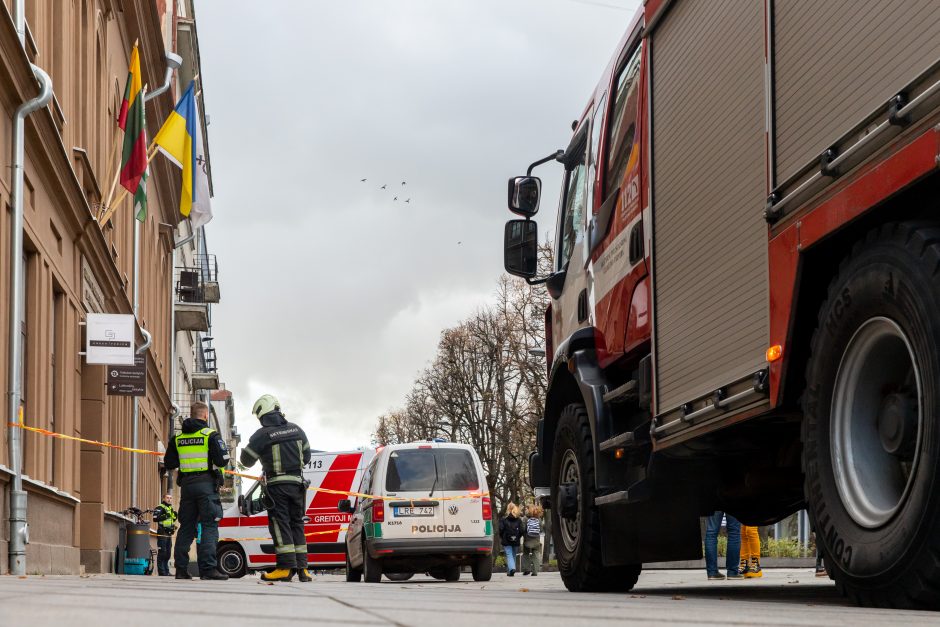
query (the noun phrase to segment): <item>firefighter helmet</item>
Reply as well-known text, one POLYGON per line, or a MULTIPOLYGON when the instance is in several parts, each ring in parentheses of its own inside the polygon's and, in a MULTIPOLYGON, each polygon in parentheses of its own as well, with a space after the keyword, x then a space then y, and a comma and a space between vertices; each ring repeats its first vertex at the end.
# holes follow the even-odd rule
POLYGON ((253 407, 252 413, 259 419, 266 414, 272 411, 280 411, 280 404, 276 397, 270 394, 265 394, 258 398, 253 407))

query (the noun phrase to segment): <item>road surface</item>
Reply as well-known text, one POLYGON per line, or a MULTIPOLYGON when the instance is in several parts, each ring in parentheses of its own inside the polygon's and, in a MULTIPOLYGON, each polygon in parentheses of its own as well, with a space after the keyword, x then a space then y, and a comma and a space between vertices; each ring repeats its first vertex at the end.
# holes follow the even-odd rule
POLYGON ((544 573, 537 578, 496 574, 490 583, 473 583, 467 573, 456 583, 439 582, 422 576, 400 583, 384 581, 380 584, 346 583, 341 575, 317 575, 313 583, 265 584, 254 576, 226 582, 178 581, 172 578, 120 576, 58 576, 0 577, 0 625, 74 627, 82 625, 102 626, 118 624, 175 627, 186 625, 287 625, 301 619, 316 625, 384 625, 454 627, 501 624, 585 626, 621 623, 677 625, 823 625, 827 627, 895 624, 916 625, 940 624, 940 613, 895 611, 851 607, 839 597, 829 579, 816 579, 812 570, 774 569, 759 580, 708 582, 702 571, 661 570, 644 572, 634 592, 613 594, 573 594, 566 591, 557 573, 544 573))

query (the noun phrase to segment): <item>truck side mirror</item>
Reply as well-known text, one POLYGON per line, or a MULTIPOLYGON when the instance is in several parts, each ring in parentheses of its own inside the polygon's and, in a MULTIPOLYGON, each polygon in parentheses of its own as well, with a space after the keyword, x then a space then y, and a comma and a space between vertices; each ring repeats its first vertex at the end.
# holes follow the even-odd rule
POLYGON ((509 194, 508 204, 510 211, 527 218, 534 216, 538 212, 539 206, 541 183, 540 178, 529 176, 519 176, 510 178, 508 190, 509 194))
POLYGON ((505 224, 504 241, 504 267, 509 274, 529 279, 537 275, 537 224, 529 220, 510 220, 505 224))
POLYGON ((351 500, 347 499, 343 499, 338 501, 337 506, 337 511, 344 513, 352 513, 353 509, 352 507, 351 500))

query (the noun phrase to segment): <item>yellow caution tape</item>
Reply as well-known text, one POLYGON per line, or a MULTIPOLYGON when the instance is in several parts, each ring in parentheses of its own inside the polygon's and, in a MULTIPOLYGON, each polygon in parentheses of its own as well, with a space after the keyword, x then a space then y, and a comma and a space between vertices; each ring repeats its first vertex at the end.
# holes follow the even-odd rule
MULTIPOLYGON (((8 425, 27 431, 59 439, 73 441, 133 453, 162 457, 165 453, 143 449, 128 447, 107 442, 103 442, 64 434, 37 427, 26 426, 20 409, 19 422, 8 422, 8 425)), ((366 499, 384 499, 388 497, 350 491, 336 490, 326 488, 310 486, 308 490, 344 496, 351 496, 366 499)), ((444 501, 459 500, 471 498, 479 498, 489 496, 488 493, 473 493, 450 496, 432 497, 423 497, 419 499, 401 499, 412 502, 416 500, 423 501, 444 501)), ((262 477, 238 472, 231 470, 220 468, 221 472, 234 476, 260 481, 262 477)))

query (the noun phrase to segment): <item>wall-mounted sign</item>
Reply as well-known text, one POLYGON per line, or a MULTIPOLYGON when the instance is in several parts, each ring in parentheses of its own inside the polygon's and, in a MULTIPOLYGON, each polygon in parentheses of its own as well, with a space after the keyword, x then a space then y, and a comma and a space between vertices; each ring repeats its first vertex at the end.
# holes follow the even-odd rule
POLYGON ((136 321, 133 315, 115 314, 95 314, 89 313, 86 317, 86 363, 91 364, 118 365, 134 365, 135 349, 134 345, 136 321))
POLYGON ((135 364, 131 366, 119 365, 107 365, 107 394, 117 396, 146 396, 146 380, 147 364, 146 355, 135 355, 135 364))

